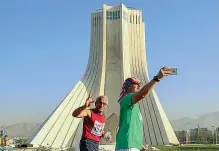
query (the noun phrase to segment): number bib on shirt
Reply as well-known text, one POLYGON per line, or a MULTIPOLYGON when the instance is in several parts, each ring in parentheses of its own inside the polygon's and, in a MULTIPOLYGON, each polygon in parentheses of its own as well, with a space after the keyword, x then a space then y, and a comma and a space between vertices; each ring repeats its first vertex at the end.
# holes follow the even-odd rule
POLYGON ((102 134, 102 132, 104 128, 104 123, 101 123, 95 120, 94 126, 93 127, 91 133, 97 136, 101 136, 102 134))

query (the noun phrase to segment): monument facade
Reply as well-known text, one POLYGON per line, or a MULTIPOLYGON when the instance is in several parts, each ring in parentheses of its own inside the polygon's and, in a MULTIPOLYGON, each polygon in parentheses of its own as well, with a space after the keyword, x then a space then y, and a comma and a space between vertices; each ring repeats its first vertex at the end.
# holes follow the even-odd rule
MULTIPOLYGON (((44 145, 42 146, 63 147, 70 147, 78 145, 80 140, 82 124, 82 120, 77 118, 72 117, 72 111, 84 104, 86 99, 91 92, 94 96, 94 98, 100 95, 106 95, 110 101, 105 113, 107 120, 105 127, 105 131, 111 130, 113 142, 115 142, 116 133, 118 128, 119 114, 119 105, 117 101, 123 81, 128 77, 136 77, 141 80, 142 84, 146 84, 149 80, 147 65, 145 42, 145 24, 142 19, 142 11, 134 8, 129 8, 122 4, 118 6, 111 6, 103 5, 103 8, 96 11, 91 15, 91 30, 90 53, 86 71, 83 76, 59 105, 45 121, 32 137, 29 139, 29 143, 35 146, 44 145)), ((178 140, 157 96, 154 90, 139 104, 143 119, 144 144, 153 145, 178 144, 178 140)))

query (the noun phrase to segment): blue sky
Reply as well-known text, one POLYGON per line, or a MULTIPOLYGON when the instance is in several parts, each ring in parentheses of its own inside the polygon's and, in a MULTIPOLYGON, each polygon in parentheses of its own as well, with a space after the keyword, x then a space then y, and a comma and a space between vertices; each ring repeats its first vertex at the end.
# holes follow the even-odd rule
POLYGON ((88 61, 90 36, 90 14, 99 8, 101 8, 104 3, 108 5, 118 5, 122 2, 127 6, 135 7, 139 9, 143 10, 143 19, 146 25, 146 45, 148 66, 150 77, 156 74, 160 67, 165 66, 177 67, 180 75, 168 77, 157 85, 156 91, 167 114, 170 119, 175 119, 186 116, 194 116, 214 111, 219 110, 219 46, 219 0, 213 0, 209 1, 205 0, 155 0, 151 1, 147 0, 133 0, 122 1, 114 0, 96 1, 48 0, 47 1, 41 0, 36 1, 22 0, 0 0, 0 105, 0 125, 5 124, 7 125, 19 122, 40 122, 44 120, 62 100, 81 77, 85 70, 88 61))

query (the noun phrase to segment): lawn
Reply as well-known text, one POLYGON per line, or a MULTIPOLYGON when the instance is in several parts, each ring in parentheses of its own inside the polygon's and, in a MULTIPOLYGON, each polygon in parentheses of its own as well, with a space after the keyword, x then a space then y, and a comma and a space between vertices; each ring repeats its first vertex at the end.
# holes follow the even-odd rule
POLYGON ((170 146, 172 147, 168 146, 154 146, 157 148, 161 149, 163 151, 219 151, 219 146, 213 145, 190 145, 188 146, 170 146))

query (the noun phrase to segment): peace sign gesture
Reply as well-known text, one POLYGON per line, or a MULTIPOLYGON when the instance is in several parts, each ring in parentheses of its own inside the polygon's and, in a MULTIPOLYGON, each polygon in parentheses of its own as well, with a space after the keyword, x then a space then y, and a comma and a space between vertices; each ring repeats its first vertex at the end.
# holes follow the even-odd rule
POLYGON ((94 99, 93 101, 92 96, 90 93, 88 97, 86 100, 85 105, 87 109, 88 106, 89 108, 91 104, 94 103, 94 99))

